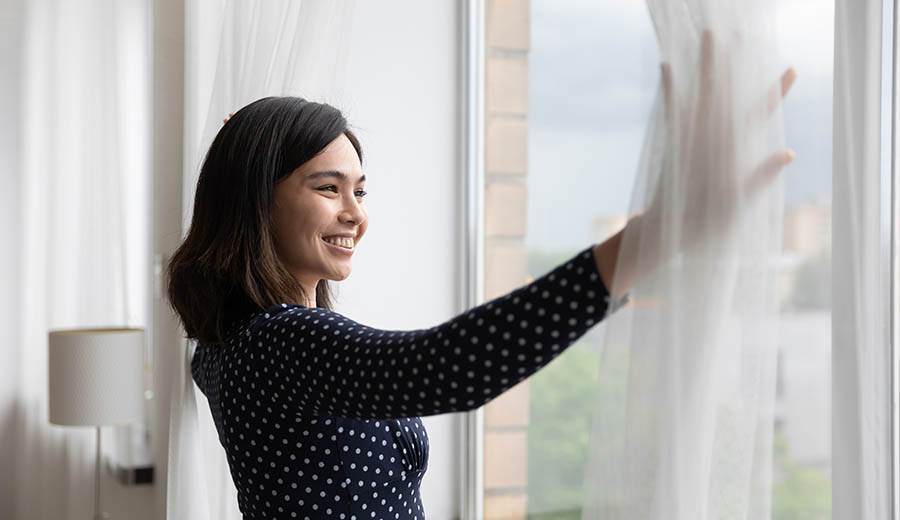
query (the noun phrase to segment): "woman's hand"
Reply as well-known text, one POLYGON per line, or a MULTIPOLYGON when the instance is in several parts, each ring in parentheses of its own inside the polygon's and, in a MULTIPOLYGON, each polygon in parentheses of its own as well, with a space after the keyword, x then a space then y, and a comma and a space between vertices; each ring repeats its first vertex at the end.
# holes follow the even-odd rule
POLYGON ((739 209, 760 194, 795 157, 795 152, 788 148, 777 150, 754 165, 744 154, 752 153, 753 143, 766 138, 753 132, 765 130, 768 118, 791 88, 796 78, 796 72, 792 67, 787 69, 763 99, 756 101, 738 99, 739 91, 725 54, 717 52, 712 31, 707 30, 702 34, 697 94, 680 97, 674 80, 672 67, 666 62, 661 66, 666 125, 676 153, 668 151, 654 197, 646 211, 647 221, 656 221, 662 226, 663 207, 666 203, 662 198, 663 189, 676 200, 683 204, 682 208, 670 207, 667 218, 680 215, 678 223, 666 222, 667 230, 678 229, 682 237, 678 242, 682 251, 696 244, 719 237, 733 225, 739 209))
POLYGON ((718 238, 733 225, 740 208, 761 193, 796 156, 790 148, 774 151, 755 165, 739 154, 746 153, 751 141, 760 139, 752 132, 766 130, 769 117, 789 91, 797 77, 793 67, 787 69, 773 87, 758 100, 736 99, 736 89, 732 84, 727 62, 717 63, 712 32, 704 31, 701 42, 698 93, 679 96, 671 65, 663 62, 661 75, 666 126, 671 148, 664 152, 663 169, 652 200, 643 213, 630 218, 625 228, 594 248, 595 260, 605 284, 616 299, 627 293, 635 281, 671 257, 695 245, 718 238), (638 245, 642 249, 627 252, 637 258, 627 258, 619 266, 620 249, 626 235, 633 248, 638 245), (664 235, 677 230, 674 250, 666 250, 664 235), (741 106, 746 113, 736 113, 741 106), (663 201, 663 192, 670 198, 663 201), (670 207, 676 202, 680 207, 670 207))

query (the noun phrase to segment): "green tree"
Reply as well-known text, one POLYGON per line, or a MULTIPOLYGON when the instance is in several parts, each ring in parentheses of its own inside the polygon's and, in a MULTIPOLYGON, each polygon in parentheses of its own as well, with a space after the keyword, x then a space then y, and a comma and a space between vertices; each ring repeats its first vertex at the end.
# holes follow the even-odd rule
POLYGON ((773 520, 831 520, 831 483, 829 477, 816 468, 802 466, 791 460, 787 441, 781 432, 776 432, 774 443, 774 459, 777 478, 773 492, 773 520))
MULTIPOLYGON (((612 409, 624 403, 624 390, 627 363, 620 359, 612 359, 608 353, 603 363, 615 363, 614 368, 605 370, 606 378, 601 382, 598 377, 600 366, 600 344, 592 343, 586 335, 530 378, 530 418, 528 432, 528 518, 538 520, 576 520, 581 518, 584 470, 587 459, 592 425, 591 420, 597 406, 612 409)), ((577 251, 548 252, 532 251, 528 257, 528 272, 535 278, 544 274, 574 255, 577 251)))
POLYGON ((584 465, 588 448, 593 397, 597 395, 597 355, 584 348, 573 346, 532 377, 530 385, 530 422, 528 430, 528 510, 564 516, 532 516, 536 518, 569 518, 562 512, 574 510, 580 515, 584 465))

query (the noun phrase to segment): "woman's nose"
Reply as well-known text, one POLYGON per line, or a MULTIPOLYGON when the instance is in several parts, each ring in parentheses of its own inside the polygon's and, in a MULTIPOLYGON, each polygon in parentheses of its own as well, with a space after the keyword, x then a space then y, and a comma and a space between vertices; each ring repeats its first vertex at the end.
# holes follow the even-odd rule
POLYGON ((359 223, 365 218, 365 214, 361 207, 360 203, 356 199, 355 197, 348 198, 349 202, 345 202, 340 215, 343 221, 359 223))

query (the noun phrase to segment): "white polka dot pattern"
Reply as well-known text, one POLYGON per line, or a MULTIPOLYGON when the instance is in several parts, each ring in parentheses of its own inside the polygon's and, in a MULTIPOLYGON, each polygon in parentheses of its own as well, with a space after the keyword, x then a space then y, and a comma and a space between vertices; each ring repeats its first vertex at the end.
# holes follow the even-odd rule
POLYGON ((238 503, 245 518, 325 518, 348 519, 391 518, 426 518, 418 489, 428 462, 428 438, 420 416, 477 409, 549 363, 610 312, 627 302, 627 296, 612 303, 597 270, 590 247, 534 281, 431 328, 405 331, 373 329, 330 310, 287 304, 276 305, 232 326, 225 345, 198 345, 191 363, 193 378, 207 397, 238 493, 238 503))

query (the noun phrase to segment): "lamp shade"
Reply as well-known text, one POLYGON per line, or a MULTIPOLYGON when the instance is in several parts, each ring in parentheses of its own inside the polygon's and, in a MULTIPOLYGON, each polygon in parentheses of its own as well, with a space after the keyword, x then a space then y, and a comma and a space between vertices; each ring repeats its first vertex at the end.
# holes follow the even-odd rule
POLYGON ((82 328, 84 329, 50 330, 48 340, 48 369, 49 421, 54 424, 68 426, 99 426, 139 422, 143 419, 143 364, 144 330, 135 328, 82 328))

